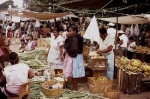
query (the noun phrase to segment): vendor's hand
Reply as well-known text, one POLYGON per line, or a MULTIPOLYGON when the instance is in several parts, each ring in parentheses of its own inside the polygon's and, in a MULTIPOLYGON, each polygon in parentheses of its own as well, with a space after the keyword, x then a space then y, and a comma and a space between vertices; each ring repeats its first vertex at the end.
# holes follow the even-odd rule
POLYGON ((101 55, 103 53, 99 50, 98 49, 96 53, 101 55))

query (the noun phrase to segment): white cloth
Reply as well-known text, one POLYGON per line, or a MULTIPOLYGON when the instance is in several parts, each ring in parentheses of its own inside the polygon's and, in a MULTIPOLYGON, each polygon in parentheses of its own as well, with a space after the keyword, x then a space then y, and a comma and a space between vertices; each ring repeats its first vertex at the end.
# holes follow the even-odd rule
POLYGON ((128 51, 134 52, 133 51, 133 47, 137 46, 136 45, 136 44, 137 43, 133 42, 131 43, 130 43, 128 47, 128 51))
POLYGON ((6 89, 10 92, 16 94, 20 93, 19 92, 19 88, 21 84, 28 82, 28 72, 30 68, 29 67, 29 66, 23 63, 19 63, 11 66, 7 66, 9 67, 4 68, 4 70, 3 74, 5 75, 7 83, 6 84, 6 89))
POLYGON ((120 45, 120 47, 124 47, 127 48, 128 37, 124 34, 123 33, 120 37, 119 35, 119 39, 123 41, 123 44, 120 45))
MULTIPOLYGON (((113 39, 112 39, 108 36, 104 39, 106 40, 102 40, 101 37, 98 44, 99 46, 99 50, 104 50, 107 49, 111 44, 113 47, 114 44, 113 39)), ((106 53, 103 54, 108 54, 113 52, 113 48, 110 52, 106 53)))
POLYGON ((25 23, 24 25, 24 22, 21 22, 21 25, 19 26, 24 27, 25 23))
POLYGON ((97 22, 95 15, 91 20, 91 21, 85 32, 86 33, 82 36, 86 39, 89 39, 92 43, 94 41, 99 42, 99 36, 100 38, 99 31, 99 30, 97 22))
POLYGON ((40 21, 38 20, 36 20, 35 27, 40 27, 40 21))
POLYGON ((13 23, 12 25, 12 29, 13 31, 16 27, 15 23, 13 23))
POLYGON ((115 42, 116 30, 117 29, 112 28, 108 28, 107 31, 108 36, 114 40, 115 42))
POLYGON ((115 41, 116 33, 116 29, 115 29, 111 27, 112 28, 108 28, 107 31, 108 36, 112 39, 112 42, 114 42, 113 49, 115 49, 115 41))
POLYGON ((61 47, 64 43, 64 42, 63 38, 59 35, 55 40, 55 37, 52 37, 50 40, 50 46, 51 46, 49 51, 47 61, 50 63, 52 63, 56 65, 61 64, 62 64, 61 60, 60 51, 60 45, 61 47))
POLYGON ((139 28, 138 24, 134 25, 131 25, 131 32, 132 36, 133 34, 137 36, 138 36, 140 31, 139 28))

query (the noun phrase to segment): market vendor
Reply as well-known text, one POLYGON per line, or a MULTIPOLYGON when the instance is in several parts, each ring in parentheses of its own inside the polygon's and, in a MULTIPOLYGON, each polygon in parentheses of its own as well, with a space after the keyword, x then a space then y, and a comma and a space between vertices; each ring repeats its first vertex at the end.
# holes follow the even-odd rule
POLYGON ((6 79, 6 86, 5 84, 3 88, 0 88, 4 90, 3 91, 6 95, 11 97, 16 96, 18 96, 19 92, 20 85, 24 83, 28 82, 28 78, 30 78, 30 79, 34 77, 34 73, 33 72, 28 65, 27 65, 23 63, 19 63, 19 58, 17 53, 13 52, 10 53, 8 58, 10 63, 11 63, 11 66, 8 66, 4 68, 4 72, 3 73, 6 79))
POLYGON ((36 41, 34 39, 33 41, 33 36, 32 35, 28 35, 28 41, 26 51, 31 51, 35 49, 36 45, 36 41))
POLYGON ((121 30, 120 30, 116 33, 118 33, 118 37, 119 41, 118 42, 119 56, 121 57, 122 56, 126 56, 127 50, 128 37, 126 36, 125 32, 124 32, 121 30))
POLYGON ((100 39, 98 43, 99 45, 99 49, 97 51, 98 54, 104 55, 107 60, 108 58, 108 64, 107 73, 107 77, 112 80, 113 80, 114 72, 114 54, 113 50, 114 40, 109 37, 107 33, 107 30, 104 28, 102 28, 99 30, 100 34, 100 39))
POLYGON ((51 46, 48 52, 48 56, 47 60, 50 68, 59 69, 63 69, 63 59, 64 61, 63 52, 63 48, 64 42, 63 38, 59 35, 59 31, 56 27, 53 32, 54 38, 53 36, 50 40, 50 46, 51 46))

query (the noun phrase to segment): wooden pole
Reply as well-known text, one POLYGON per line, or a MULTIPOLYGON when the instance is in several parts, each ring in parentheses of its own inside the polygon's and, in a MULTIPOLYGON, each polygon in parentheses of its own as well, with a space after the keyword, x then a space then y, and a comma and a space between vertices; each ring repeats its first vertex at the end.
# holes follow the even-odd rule
MULTIPOLYGON (((117 39, 117 33, 118 29, 117 31, 118 27, 118 5, 117 3, 117 7, 116 20, 116 29, 115 42, 115 49, 114 53, 115 51, 114 58, 114 72, 116 72, 117 72, 115 66, 115 61, 117 53, 116 55, 117 50, 116 52, 117 39)), ((118 73, 116 73, 116 74, 117 74, 118 73)), ((116 76, 117 78, 117 75, 116 76)))

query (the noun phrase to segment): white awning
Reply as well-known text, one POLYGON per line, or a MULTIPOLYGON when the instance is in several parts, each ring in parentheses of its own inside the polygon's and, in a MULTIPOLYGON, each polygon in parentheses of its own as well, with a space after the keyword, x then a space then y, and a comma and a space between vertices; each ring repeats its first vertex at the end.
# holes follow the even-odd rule
MULTIPOLYGON (((142 15, 134 15, 124 16, 118 17, 118 23, 123 24, 139 24, 146 23, 150 22, 150 15, 148 14, 144 14, 142 15)), ((97 18, 104 21, 112 22, 113 23, 117 23, 117 17, 112 17, 108 18, 97 18)))

